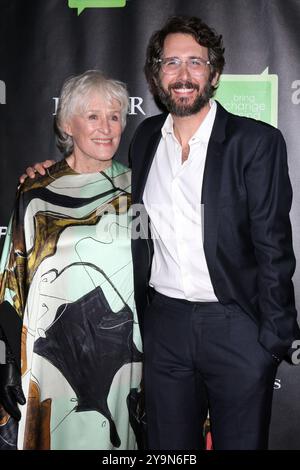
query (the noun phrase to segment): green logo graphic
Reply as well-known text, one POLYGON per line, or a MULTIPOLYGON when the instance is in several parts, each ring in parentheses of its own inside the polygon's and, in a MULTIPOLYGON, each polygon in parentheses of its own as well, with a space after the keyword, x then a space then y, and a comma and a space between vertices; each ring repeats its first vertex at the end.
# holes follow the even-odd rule
POLYGON ((277 127, 278 117, 278 76, 274 74, 268 75, 268 67, 259 75, 226 75, 221 76, 219 88, 216 93, 216 98, 228 111, 238 115, 249 117, 263 121, 277 127))
POLYGON ((69 8, 76 8, 77 10, 78 15, 80 15, 85 8, 106 8, 121 7, 125 7, 126 5, 126 0, 68 0, 68 4, 69 8))

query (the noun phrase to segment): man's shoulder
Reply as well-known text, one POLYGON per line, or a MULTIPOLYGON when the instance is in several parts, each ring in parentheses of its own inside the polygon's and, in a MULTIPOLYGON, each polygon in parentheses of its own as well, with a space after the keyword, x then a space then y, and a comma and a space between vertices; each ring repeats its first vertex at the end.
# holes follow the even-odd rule
POLYGON ((138 160, 138 165, 142 164, 141 163, 141 155, 145 152, 148 147, 150 142, 152 141, 154 146, 156 141, 158 142, 161 129, 168 115, 164 113, 147 118, 140 123, 135 132, 131 141, 129 155, 129 160, 131 168, 134 164, 133 161, 138 160))
POLYGON ((167 113, 160 113, 160 114, 144 119, 138 126, 136 130, 135 135, 136 136, 146 133, 150 132, 148 131, 154 132, 160 130, 164 123, 167 117, 167 113))
POLYGON ((276 128, 268 123, 248 117, 234 114, 228 111, 224 108, 218 103, 218 110, 220 115, 226 116, 228 124, 228 131, 234 131, 253 136, 281 135, 281 132, 276 128))

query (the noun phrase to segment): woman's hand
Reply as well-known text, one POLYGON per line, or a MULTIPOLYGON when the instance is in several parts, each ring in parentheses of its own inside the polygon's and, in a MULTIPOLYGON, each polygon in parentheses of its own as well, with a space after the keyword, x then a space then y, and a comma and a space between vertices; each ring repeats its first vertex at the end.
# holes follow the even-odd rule
POLYGON ((26 402, 26 400, 22 389, 21 380, 21 374, 15 364, 11 362, 6 364, 0 364, 0 402, 3 407, 8 414, 18 421, 21 419, 21 413, 18 407, 18 403, 23 406, 26 402))
POLYGON ((45 160, 45 161, 37 163, 32 166, 28 167, 25 171, 27 171, 19 177, 19 183, 23 183, 27 177, 34 178, 35 178, 35 173, 39 173, 41 175, 45 175, 46 171, 44 171, 55 163, 55 160, 45 160))

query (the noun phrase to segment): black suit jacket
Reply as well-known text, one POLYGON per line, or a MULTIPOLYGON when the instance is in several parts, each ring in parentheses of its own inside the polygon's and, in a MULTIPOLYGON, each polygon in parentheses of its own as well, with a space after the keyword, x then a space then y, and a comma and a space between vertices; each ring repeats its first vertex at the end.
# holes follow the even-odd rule
MULTIPOLYGON (((208 148, 203 179, 202 200, 204 207, 204 250, 213 287, 218 300, 224 304, 235 302, 259 324, 259 342, 276 357, 282 358, 291 345, 293 339, 300 337, 300 332, 297 322, 292 281, 295 265, 289 216, 292 198, 292 191, 288 173, 286 146, 280 131, 264 123, 230 114, 218 102, 216 116, 208 148)), ((137 216, 145 210, 142 201, 146 180, 161 137, 161 129, 166 118, 166 113, 144 120, 135 132, 130 151, 130 159, 132 167, 132 204, 140 204, 137 209, 133 206, 137 216)), ((148 286, 153 250, 151 239, 147 235, 147 219, 144 214, 135 221, 135 227, 141 231, 141 236, 132 239, 136 303, 140 321, 143 326, 143 313, 148 301, 148 286)))

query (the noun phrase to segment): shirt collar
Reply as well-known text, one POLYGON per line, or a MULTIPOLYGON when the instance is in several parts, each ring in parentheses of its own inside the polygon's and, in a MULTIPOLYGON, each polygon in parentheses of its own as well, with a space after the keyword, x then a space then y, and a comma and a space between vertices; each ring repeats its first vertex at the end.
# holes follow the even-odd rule
MULTIPOLYGON (((210 99, 210 109, 204 120, 200 125, 196 132, 191 138, 189 142, 193 142, 200 141, 206 143, 209 141, 211 134, 216 114, 217 107, 216 102, 212 99, 210 99)), ((161 130, 162 136, 165 140, 168 135, 172 135, 175 140, 173 123, 173 119, 170 113, 168 115, 165 122, 161 130)))
POLYGON ((170 113, 168 115, 161 130, 162 136, 165 139, 170 133, 174 138, 173 120, 173 119, 170 113))

